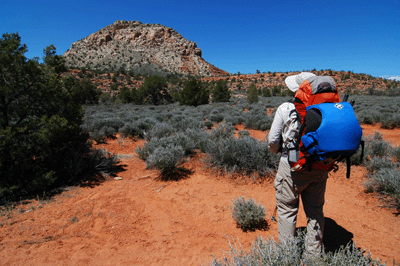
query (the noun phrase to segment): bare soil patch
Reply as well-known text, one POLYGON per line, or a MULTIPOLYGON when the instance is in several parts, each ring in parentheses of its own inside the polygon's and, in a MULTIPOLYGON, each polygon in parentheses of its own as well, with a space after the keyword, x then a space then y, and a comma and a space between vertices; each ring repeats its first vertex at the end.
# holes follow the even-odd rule
MULTIPOLYGON (((256 183, 212 175, 201 162, 202 154, 195 155, 188 165, 195 172, 190 177, 179 181, 165 182, 159 180, 157 171, 147 170, 144 162, 137 158, 134 149, 144 142, 118 138, 98 146, 121 156, 121 160, 125 170, 119 174, 120 180, 109 179, 99 185, 71 188, 56 196, 48 202, 30 201, 15 207, 12 212, 4 212, 0 219, 0 257, 1 265, 205 265, 212 260, 212 256, 220 257, 229 249, 228 238, 239 241, 246 250, 257 236, 277 238, 277 224, 270 219, 275 206, 275 194, 272 180, 256 183), (268 229, 251 232, 244 232, 236 226, 230 212, 231 201, 240 196, 254 199, 264 205, 268 211, 267 217, 268 229)), ((371 252, 374 258, 380 258, 384 261, 395 259, 400 262, 400 217, 396 216, 393 209, 385 208, 377 195, 364 193, 365 169, 361 167, 352 167, 351 179, 345 179, 345 165, 337 172, 331 174, 328 180, 325 209, 327 223, 325 243, 331 250, 350 241, 354 241, 357 247, 371 252)), ((400 144, 400 130, 385 131, 373 126, 362 126, 366 135, 380 130, 384 138, 396 145, 400 144)), ((304 227, 306 223, 304 212, 300 210, 297 227, 304 227)), ((266 132, 248 130, 250 134, 264 141, 266 132)))
POLYGON ((399 135, 400 130, 398 129, 386 129, 380 128, 380 127, 379 123, 378 125, 362 125, 363 132, 364 136, 368 137, 375 134, 375 132, 378 132, 383 135, 384 140, 389 142, 395 147, 399 146, 400 144, 400 133, 399 135))

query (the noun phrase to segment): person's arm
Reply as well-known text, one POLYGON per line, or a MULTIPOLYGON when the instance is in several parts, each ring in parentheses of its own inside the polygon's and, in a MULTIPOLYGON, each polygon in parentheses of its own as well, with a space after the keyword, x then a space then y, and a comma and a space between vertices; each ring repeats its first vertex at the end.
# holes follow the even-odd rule
POLYGON ((270 151, 276 154, 282 150, 282 133, 284 122, 284 118, 283 120, 281 108, 278 108, 277 112, 276 113, 269 133, 267 137, 267 141, 270 151))

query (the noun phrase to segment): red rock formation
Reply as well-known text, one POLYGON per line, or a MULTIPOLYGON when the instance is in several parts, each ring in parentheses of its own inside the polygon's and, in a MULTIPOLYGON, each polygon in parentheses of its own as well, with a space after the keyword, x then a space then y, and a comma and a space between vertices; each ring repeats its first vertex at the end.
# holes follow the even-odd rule
POLYGON ((89 69, 97 69, 115 71, 122 67, 128 70, 132 69, 140 72, 141 69, 151 69, 157 72, 163 72, 165 71, 182 74, 189 74, 205 76, 215 76, 226 75, 228 73, 211 65, 202 58, 202 50, 198 48, 196 43, 183 38, 181 34, 170 28, 157 24, 143 24, 137 21, 116 21, 116 22, 90 35, 83 39, 72 44, 70 49, 63 54, 68 67, 85 67, 89 69))

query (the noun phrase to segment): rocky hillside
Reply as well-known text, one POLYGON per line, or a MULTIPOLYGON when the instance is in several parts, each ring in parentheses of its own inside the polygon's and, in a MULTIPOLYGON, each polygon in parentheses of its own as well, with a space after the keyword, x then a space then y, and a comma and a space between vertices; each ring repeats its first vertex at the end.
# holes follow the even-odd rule
POLYGON ((135 73, 145 74, 176 73, 185 75, 190 74, 194 74, 204 76, 219 76, 228 74, 228 73, 211 65, 202 58, 202 52, 195 42, 190 41, 182 37, 183 36, 171 28, 156 24, 143 24, 138 21, 117 21, 112 24, 72 44, 70 48, 64 54, 67 66, 73 68, 84 68, 95 70, 95 69, 112 72, 116 71, 120 69, 131 70, 135 73))

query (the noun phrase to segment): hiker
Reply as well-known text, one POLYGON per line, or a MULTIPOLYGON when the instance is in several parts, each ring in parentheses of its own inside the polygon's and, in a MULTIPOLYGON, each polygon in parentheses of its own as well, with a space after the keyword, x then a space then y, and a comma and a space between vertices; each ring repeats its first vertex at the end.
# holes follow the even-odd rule
MULTIPOLYGON (((299 206, 299 198, 301 194, 304 210, 307 217, 306 250, 309 253, 320 253, 322 250, 322 242, 324 230, 324 219, 323 208, 325 197, 326 182, 328 177, 329 170, 310 169, 303 171, 292 171, 288 159, 288 151, 285 144, 299 132, 301 121, 298 121, 298 114, 293 110, 296 110, 294 102, 285 102, 278 107, 269 133, 267 137, 267 142, 271 151, 276 154, 281 153, 278 169, 274 184, 276 195, 278 219, 278 227, 279 239, 281 242, 288 238, 295 236, 296 223, 299 206)), ((285 79, 285 83, 291 91, 296 92, 306 79, 317 75, 307 72, 301 72, 300 74, 289 76, 285 79)))

